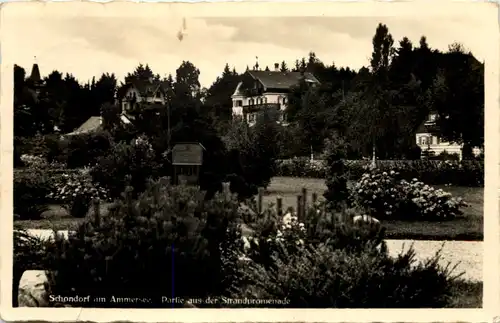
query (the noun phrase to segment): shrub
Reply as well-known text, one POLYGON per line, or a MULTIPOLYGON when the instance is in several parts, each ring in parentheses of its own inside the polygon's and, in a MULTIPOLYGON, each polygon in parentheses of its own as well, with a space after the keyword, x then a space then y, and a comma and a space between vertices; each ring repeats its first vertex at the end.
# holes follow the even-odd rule
POLYGON ((256 194, 256 187, 267 187, 275 173, 276 158, 279 152, 280 127, 265 114, 259 118, 256 125, 250 129, 243 120, 237 120, 232 122, 229 132, 225 139, 226 150, 228 151, 228 170, 227 175, 234 179, 238 178, 238 184, 232 185, 235 188, 243 187, 243 190, 237 192, 241 198, 247 197, 248 190, 253 190, 252 194, 256 194), (240 179, 245 180, 242 184, 240 179))
POLYGON ((35 219, 39 219, 42 212, 46 210, 46 206, 49 201, 48 196, 52 188, 52 181, 50 176, 44 169, 29 168, 20 172, 14 172, 13 195, 13 202, 14 214, 18 216, 20 220, 35 219))
POLYGON ((13 237, 13 278, 12 295, 13 307, 18 307, 18 296, 19 284, 22 274, 27 270, 41 270, 46 269, 45 264, 45 251, 50 242, 41 240, 40 238, 31 236, 24 230, 14 230, 13 237))
MULTIPOLYGON (((475 160, 468 160, 456 161, 448 160, 444 161, 440 160, 382 160, 377 161, 377 169, 388 172, 392 170, 399 172, 401 177, 407 180, 414 178, 418 178, 430 185, 450 185, 474 187, 479 187, 484 186, 484 161, 479 159, 475 160)), ((312 164, 308 158, 292 158, 294 159, 277 161, 277 176, 307 177, 318 178, 327 178, 326 171, 328 163, 325 161, 314 161, 312 164)), ((344 160, 344 164, 346 168, 350 180, 359 180, 369 167, 371 162, 370 160, 344 160)))
MULTIPOLYGON (((94 220, 86 219, 68 240, 58 240, 52 249, 47 251, 51 268, 57 269, 52 288, 53 293, 60 295, 93 295, 107 298, 116 297, 141 297, 151 300, 145 303, 135 303, 133 307, 168 307, 181 305, 162 301, 162 296, 185 298, 202 298, 214 295, 223 295, 231 282, 227 277, 234 277, 236 257, 240 235, 237 224, 238 212, 238 203, 234 200, 217 194, 213 200, 205 201, 202 192, 195 188, 180 186, 171 186, 164 179, 150 185, 136 201, 127 193, 122 201, 103 218, 94 213, 94 220)), ((96 304, 88 303, 73 305, 89 307, 130 307, 130 303, 109 302, 96 304)))
POLYGON ((140 139, 129 144, 122 142, 115 144, 107 154, 99 159, 96 165, 92 168, 91 173, 94 182, 108 190, 111 197, 118 198, 128 185, 132 186, 137 195, 145 190, 148 178, 156 178, 158 167, 155 161, 155 152, 145 139, 140 139))
POLYGON ((49 194, 49 198, 60 204, 65 206, 72 216, 80 218, 86 215, 90 206, 92 199, 97 198, 104 200, 108 200, 108 194, 106 190, 98 185, 93 183, 90 176, 87 174, 79 172, 74 172, 60 175, 55 181, 54 190, 49 194))
POLYGON ((399 173, 392 171, 388 172, 377 170, 373 170, 364 174, 361 179, 356 184, 352 192, 354 200, 374 216, 380 219, 394 219, 413 220, 417 219, 430 220, 440 220, 451 219, 462 214, 460 208, 467 205, 460 198, 456 199, 451 197, 451 194, 440 189, 436 189, 415 179, 410 182, 400 179, 399 173))
POLYGON ((269 269, 259 263, 251 262, 241 269, 248 284, 233 296, 239 298, 246 297, 250 298, 288 300, 286 306, 292 308, 414 308, 443 307, 451 302, 451 289, 454 278, 449 270, 438 265, 439 254, 424 263, 416 264, 413 249, 395 259, 383 253, 370 248, 356 253, 343 249, 336 249, 327 244, 317 247, 304 247, 300 253, 274 253, 272 257, 275 266, 269 269))
POLYGON ((347 146, 344 140, 340 137, 336 137, 327 142, 327 174, 326 181, 327 189, 324 194, 325 199, 329 202, 330 206, 339 209, 346 204, 349 205, 349 192, 347 186, 348 177, 347 170, 344 163, 344 159, 346 158, 347 146))
POLYGON ((68 141, 68 151, 67 164, 69 168, 78 168, 95 164, 98 158, 106 155, 111 147, 112 138, 108 132, 97 132, 95 133, 74 135, 67 139, 68 141))
POLYGON ((267 208, 262 215, 252 214, 247 214, 242 218, 255 231, 249 239, 246 254, 252 261, 268 268, 275 267, 276 263, 273 258, 276 253, 280 254, 284 252, 292 254, 302 252, 304 246, 318 247, 325 243, 333 248, 347 250, 351 252, 359 252, 367 247, 380 248, 376 250, 385 250, 385 244, 383 240, 385 229, 380 227, 369 225, 353 225, 352 219, 356 213, 355 209, 344 209, 339 213, 331 213, 324 203, 317 203, 306 210, 304 220, 299 221, 292 209, 288 211, 283 217, 278 215, 272 207, 267 208))
POLYGON ((325 161, 321 160, 315 160, 311 161, 309 157, 294 157, 287 160, 278 160, 276 163, 276 170, 277 176, 297 177, 320 178, 326 178, 327 170, 325 161))
POLYGON ((249 242, 246 265, 239 267, 241 284, 232 291, 232 297, 239 298, 284 300, 282 304, 274 304, 270 307, 309 308, 324 308, 333 307, 342 308, 357 307, 397 308, 442 307, 451 302, 451 290, 454 279, 452 271, 438 266, 439 254, 423 263, 416 264, 413 249, 395 258, 389 257, 384 240, 384 228, 369 224, 356 225, 351 221, 357 210, 347 208, 340 214, 329 213, 323 204, 318 203, 307 210, 304 222, 300 224, 293 214, 287 214, 283 218, 276 215, 272 209, 268 209, 263 216, 259 216, 253 226, 255 231, 249 242))

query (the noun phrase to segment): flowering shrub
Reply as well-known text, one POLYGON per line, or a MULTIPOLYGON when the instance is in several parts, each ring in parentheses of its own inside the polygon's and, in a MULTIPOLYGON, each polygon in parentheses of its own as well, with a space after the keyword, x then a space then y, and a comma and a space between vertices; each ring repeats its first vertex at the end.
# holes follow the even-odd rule
MULTIPOLYGON (((392 170, 399 172, 401 177, 407 180, 414 178, 418 178, 430 185, 450 185, 474 187, 479 187, 484 185, 484 161, 478 160, 464 160, 460 161, 448 160, 377 160, 377 169, 388 172, 392 170)), ((277 161, 276 168, 278 177, 279 176, 318 178, 326 178, 327 162, 323 160, 314 160, 312 163, 309 158, 305 157, 277 161)), ((372 160, 344 160, 344 164, 346 169, 346 174, 350 180, 359 180, 369 167, 372 160)))
POLYGON ((281 225, 278 226, 275 236, 268 238, 267 242, 272 242, 286 246, 304 246, 305 228, 304 223, 299 222, 298 218, 295 213, 289 212, 283 216, 281 225))
POLYGON ((320 202, 307 209, 303 225, 291 213, 287 213, 283 218, 278 216, 270 209, 266 210, 255 227, 254 238, 250 240, 251 249, 244 265, 239 267, 240 281, 231 291, 234 298, 273 299, 288 300, 284 303, 270 305, 274 307, 303 308, 406 307, 414 308, 443 306, 449 302, 448 294, 454 278, 447 269, 438 266, 439 255, 417 266, 414 251, 410 250, 396 258, 390 257, 383 239, 383 228, 378 229, 369 225, 356 226, 351 222, 357 210, 344 210, 341 215, 330 213, 320 202))
POLYGON ((436 189, 415 179, 410 182, 400 178, 399 173, 394 171, 387 172, 378 170, 374 170, 364 174, 360 180, 356 183, 352 191, 353 199, 361 206, 367 210, 375 217, 381 219, 431 219, 440 220, 453 218, 462 214, 460 208, 468 205, 460 198, 452 198, 451 194, 440 189, 436 189))
POLYGON ((108 154, 101 157, 91 171, 91 175, 94 181, 109 190, 111 197, 115 198, 120 197, 125 188, 130 185, 134 190, 137 195, 145 190, 148 178, 156 178, 158 173, 159 166, 156 160, 156 155, 150 143, 143 138, 139 138, 130 144, 122 142, 113 145, 108 154))
POLYGON ((54 186, 54 191, 48 194, 48 197, 56 202, 65 206, 70 212, 70 214, 76 217, 84 217, 86 214, 93 198, 97 198, 101 200, 109 200, 109 195, 106 189, 92 182, 91 177, 83 173, 70 173, 68 174, 64 174, 58 178, 54 186))
POLYGON ((46 159, 41 156, 37 156, 25 154, 24 154, 20 156, 21 160, 26 167, 35 168, 44 168, 48 166, 48 163, 46 159))

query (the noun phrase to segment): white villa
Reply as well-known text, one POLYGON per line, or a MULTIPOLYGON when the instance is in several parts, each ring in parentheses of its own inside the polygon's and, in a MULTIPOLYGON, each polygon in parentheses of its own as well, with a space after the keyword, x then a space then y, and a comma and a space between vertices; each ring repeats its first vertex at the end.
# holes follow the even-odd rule
MULTIPOLYGON (((439 137, 438 132, 436 128, 436 123, 437 113, 431 113, 426 121, 419 128, 416 133, 416 144, 420 147, 422 151, 430 151, 435 155, 439 155, 445 151, 450 154, 458 154, 459 158, 462 159, 462 144, 452 143, 443 140, 439 137)), ((478 148, 474 148, 473 153, 478 156, 482 151, 478 148)))
POLYGON ((281 72, 279 69, 279 64, 275 64, 275 71, 250 70, 244 73, 242 81, 237 86, 232 96, 233 105, 232 110, 233 115, 237 116, 241 116, 251 125, 255 124, 258 113, 264 110, 273 109, 278 112, 278 122, 286 122, 286 117, 284 114, 287 104, 288 94, 291 88, 299 83, 302 78, 308 83, 315 87, 319 82, 311 73, 305 72, 281 72))

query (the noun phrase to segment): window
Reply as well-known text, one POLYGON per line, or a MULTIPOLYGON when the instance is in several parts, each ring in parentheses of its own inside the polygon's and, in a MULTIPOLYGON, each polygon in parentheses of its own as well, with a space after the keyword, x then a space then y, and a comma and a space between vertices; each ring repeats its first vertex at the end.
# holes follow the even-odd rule
POLYGON ((441 142, 440 138, 438 137, 436 137, 436 144, 438 144, 438 146, 441 142))
POLYGON ((249 100, 249 105, 254 105, 254 99, 253 98, 249 100))
POLYGON ((236 108, 237 107, 241 107, 242 105, 242 100, 236 100, 235 103, 236 108))
POLYGON ((287 99, 286 101, 286 97, 285 96, 282 100, 282 101, 285 106, 287 99))
POLYGON ((264 99, 264 103, 267 104, 268 103, 268 99, 266 96, 264 99))

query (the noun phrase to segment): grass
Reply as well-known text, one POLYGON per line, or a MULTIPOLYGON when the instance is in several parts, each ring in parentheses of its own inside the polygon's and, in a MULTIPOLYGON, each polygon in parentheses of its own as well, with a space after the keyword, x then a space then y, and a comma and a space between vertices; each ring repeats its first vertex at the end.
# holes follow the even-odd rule
MULTIPOLYGON (((436 186, 436 188, 440 188, 453 194, 453 196, 462 197, 470 206, 464 210, 464 216, 450 221, 399 221, 395 220, 387 221, 381 221, 383 225, 387 228, 386 237, 391 239, 434 240, 450 240, 483 241, 483 188, 467 187, 453 187, 436 186)), ((323 179, 303 178, 281 177, 274 177, 271 182, 264 197, 264 203, 276 203, 276 197, 281 196, 283 200, 283 209, 290 207, 296 208, 297 202, 297 195, 301 193, 302 186, 308 189, 308 202, 312 193, 317 193, 320 198, 326 189, 325 181, 323 179)))
MULTIPOLYGON (((387 229, 386 238, 393 239, 434 240, 450 240, 483 241, 483 188, 455 187, 440 187, 456 196, 462 196, 470 205, 465 211, 465 216, 449 221, 417 221, 413 222, 392 220, 381 222, 387 229)), ((282 177, 274 177, 271 182, 264 197, 264 205, 271 203, 276 203, 276 197, 281 196, 283 200, 283 209, 297 206, 297 196, 304 186, 308 191, 308 201, 310 202, 312 193, 316 193, 320 199, 326 188, 325 181, 321 179, 282 177)), ((51 205, 48 211, 44 212, 42 220, 15 221, 15 227, 27 229, 43 229, 70 230, 78 225, 83 219, 70 218, 67 211, 56 205, 51 205)))
POLYGON ((458 280, 453 283, 451 290, 451 304, 449 304, 448 308, 459 308, 463 309, 482 308, 483 306, 483 282, 471 282, 460 280, 458 280))

